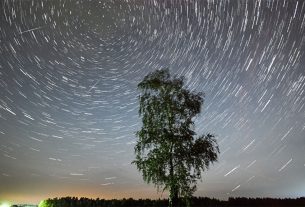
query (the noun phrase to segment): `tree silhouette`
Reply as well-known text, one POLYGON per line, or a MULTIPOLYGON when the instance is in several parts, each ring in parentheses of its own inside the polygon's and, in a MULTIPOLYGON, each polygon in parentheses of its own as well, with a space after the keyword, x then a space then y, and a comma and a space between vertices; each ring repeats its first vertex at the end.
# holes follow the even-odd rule
POLYGON ((133 162, 142 173, 144 180, 148 183, 153 183, 158 189, 169 190, 169 206, 178 206, 180 196, 189 206, 189 199, 195 191, 197 179, 201 179, 201 172, 208 169, 209 165, 217 160, 219 149, 216 141, 213 135, 209 134, 200 136, 195 139, 194 123, 194 119, 201 111, 201 107, 203 103, 203 93, 195 93, 183 87, 184 81, 184 77, 177 77, 171 78, 168 69, 161 69, 146 75, 143 81, 138 84, 138 88, 140 91, 139 100, 140 104, 139 113, 142 119, 142 127, 136 134, 138 138, 135 148, 136 159, 133 162))

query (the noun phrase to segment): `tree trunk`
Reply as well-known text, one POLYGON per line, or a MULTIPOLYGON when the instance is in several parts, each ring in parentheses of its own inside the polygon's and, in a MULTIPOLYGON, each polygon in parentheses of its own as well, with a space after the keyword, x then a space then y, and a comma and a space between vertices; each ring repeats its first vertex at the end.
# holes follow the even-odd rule
POLYGON ((169 207, 179 207, 180 205, 178 193, 178 190, 173 188, 175 188, 175 186, 172 186, 170 190, 169 203, 169 207))
POLYGON ((172 207, 179 207, 179 202, 178 191, 176 190, 174 190, 172 198, 172 207))
POLYGON ((176 180, 174 178, 174 169, 172 153, 172 144, 170 150, 171 151, 170 162, 170 177, 171 181, 169 201, 169 207, 179 207, 179 199, 178 195, 179 189, 178 191, 176 180))
POLYGON ((170 190, 169 199, 169 207, 175 207, 176 205, 175 206, 174 195, 174 179, 173 181, 174 175, 173 163, 172 150, 172 144, 171 142, 170 149, 170 157, 169 161, 170 173, 170 187, 169 192, 170 190))

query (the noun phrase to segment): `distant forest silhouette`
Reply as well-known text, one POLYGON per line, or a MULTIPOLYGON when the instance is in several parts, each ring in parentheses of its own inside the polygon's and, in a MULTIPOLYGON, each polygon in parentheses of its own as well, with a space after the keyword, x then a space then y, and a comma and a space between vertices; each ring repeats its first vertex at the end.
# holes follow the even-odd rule
MULTIPOLYGON (((39 207, 168 207, 168 199, 160 199, 156 200, 146 199, 140 199, 136 200, 132 198, 125 199, 114 199, 108 200, 99 198, 95 199, 71 197, 66 197, 62 198, 57 198, 49 199, 42 201, 39 205, 39 207)), ((230 198, 226 201, 204 197, 192 197, 191 202, 191 207, 225 207, 229 206, 240 207, 254 206, 259 207, 277 207, 281 206, 290 207, 305 206, 305 197, 297 198, 296 199, 290 198, 243 198, 245 197, 237 198, 230 198)))

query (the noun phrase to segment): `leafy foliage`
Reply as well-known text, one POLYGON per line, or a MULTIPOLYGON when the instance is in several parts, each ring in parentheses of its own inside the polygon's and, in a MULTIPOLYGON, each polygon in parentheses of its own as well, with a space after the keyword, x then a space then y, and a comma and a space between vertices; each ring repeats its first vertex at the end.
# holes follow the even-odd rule
POLYGON ((168 69, 162 69, 149 74, 137 85, 140 92, 139 100, 140 104, 139 113, 142 119, 142 128, 136 133, 138 141, 135 147, 136 160, 133 163, 137 165, 138 170, 142 172, 143 178, 147 183, 153 183, 158 189, 162 188, 170 191, 170 206, 177 205, 178 197, 182 197, 188 200, 192 195, 196 189, 196 181, 201 178, 201 172, 209 168, 210 163, 217 161, 219 150, 217 143, 213 135, 209 134, 200 136, 195 139, 194 123, 194 119, 201 111, 201 107, 204 101, 202 93, 194 93, 183 87, 184 81, 183 77, 177 77, 171 78, 168 69))

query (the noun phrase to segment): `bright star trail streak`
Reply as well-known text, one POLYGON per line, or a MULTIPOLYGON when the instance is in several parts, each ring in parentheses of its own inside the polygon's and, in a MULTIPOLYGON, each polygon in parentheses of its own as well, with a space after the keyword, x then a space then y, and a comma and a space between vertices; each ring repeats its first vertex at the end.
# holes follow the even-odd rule
MULTIPOLYGON (((141 125, 138 115, 138 92, 135 88, 147 73, 168 66, 173 75, 185 76, 187 87, 192 90, 205 92, 205 101, 202 114, 195 120, 198 134, 210 132, 216 135, 221 152, 219 161, 203 174, 203 181, 199 182, 196 196, 208 196, 223 199, 230 197, 304 197, 305 181, 305 53, 305 0, 175 0, 161 1, 112 0, 1 0, 0 20, 0 199, 21 203, 38 203, 41 199, 65 196, 78 196, 108 198, 159 198, 161 193, 157 194, 153 186, 145 184, 135 167, 130 164, 134 158, 133 150, 136 140, 135 133, 141 125)), ((166 191, 162 196, 168 196, 166 191)))

